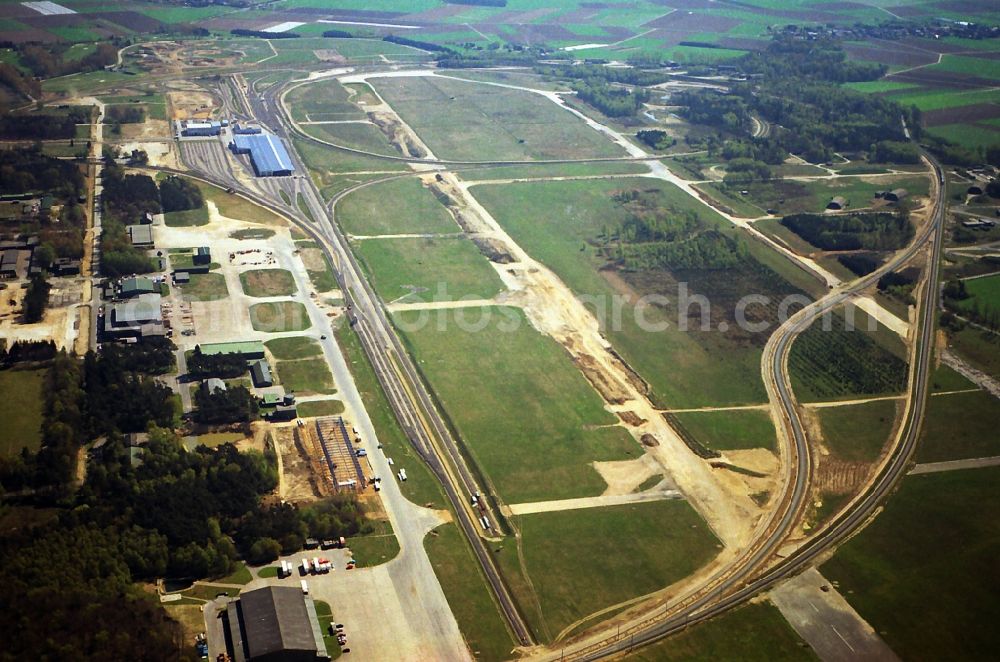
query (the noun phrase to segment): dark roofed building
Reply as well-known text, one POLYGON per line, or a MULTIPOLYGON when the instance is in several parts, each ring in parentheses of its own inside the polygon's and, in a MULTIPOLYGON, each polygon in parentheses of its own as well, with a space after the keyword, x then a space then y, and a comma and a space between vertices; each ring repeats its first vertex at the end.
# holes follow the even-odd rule
POLYGON ((193 263, 197 265, 207 265, 211 263, 211 252, 209 247, 199 247, 195 249, 193 257, 193 263))
POLYGON ((898 202, 908 196, 908 191, 902 188, 898 188, 890 191, 885 195, 885 199, 891 202, 898 202))
POLYGON ((840 210, 847 206, 847 200, 842 196, 836 196, 831 199, 826 208, 829 210, 840 210))
POLYGON ((313 601, 297 587, 271 586, 244 592, 240 595, 239 599, 230 604, 226 616, 231 634, 233 659, 245 659, 251 662, 314 662, 328 659, 313 601))
POLYGON ((250 371, 254 386, 260 388, 273 386, 273 380, 270 368, 266 360, 262 359, 255 361, 250 364, 250 371))

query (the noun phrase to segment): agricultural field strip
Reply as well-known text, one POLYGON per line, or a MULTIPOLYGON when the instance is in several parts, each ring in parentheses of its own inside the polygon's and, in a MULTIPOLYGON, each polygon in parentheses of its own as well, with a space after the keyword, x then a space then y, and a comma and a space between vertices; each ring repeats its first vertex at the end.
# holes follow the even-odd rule
POLYGON ((917 463, 908 473, 908 475, 918 475, 923 474, 972 469, 985 467, 1000 466, 1000 456, 989 456, 991 457, 972 458, 937 462, 917 463))
MULTIPOLYGON (((835 400, 799 403, 805 408, 814 409, 828 408, 863 404, 880 401, 900 400, 904 399, 905 395, 887 395, 845 400, 835 400)), ((767 411, 771 406, 767 403, 756 404, 727 406, 718 406, 690 408, 666 409, 658 410, 662 413, 703 413, 733 411, 749 411, 756 410, 767 411)), ((955 390, 943 391, 932 393, 931 397, 961 394, 982 391, 981 387, 955 390)))

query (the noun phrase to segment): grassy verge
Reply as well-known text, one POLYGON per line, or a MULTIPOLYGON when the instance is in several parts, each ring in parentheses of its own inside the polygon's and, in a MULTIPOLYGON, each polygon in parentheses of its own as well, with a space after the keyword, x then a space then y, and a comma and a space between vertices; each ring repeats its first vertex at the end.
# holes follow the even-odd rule
POLYGON ((425 539, 424 545, 432 565, 465 639, 477 660, 496 661, 509 659, 514 644, 470 549, 455 524, 449 523, 438 528, 425 539))
MULTIPOLYGON (((830 580, 838 582, 841 592, 902 659, 991 659, 1000 643, 1000 632, 993 626, 1000 618, 1000 603, 995 599, 1000 587, 1000 576, 995 572, 997 556, 1000 552, 1000 532, 995 524, 1000 518, 1000 493, 995 489, 1000 476, 998 467, 908 477, 877 519, 861 533, 842 546, 822 570, 830 580)), ((962 418, 952 418, 953 427, 967 428, 962 418)))
POLYGON ((343 413, 345 409, 343 403, 338 400, 328 399, 326 400, 319 400, 302 402, 297 405, 298 415, 303 418, 339 415, 343 413))
POLYGON ((341 656, 342 652, 341 648, 337 641, 336 635, 333 633, 331 625, 335 622, 330 605, 323 601, 315 601, 314 604, 319 624, 327 654, 331 660, 337 659, 341 656))

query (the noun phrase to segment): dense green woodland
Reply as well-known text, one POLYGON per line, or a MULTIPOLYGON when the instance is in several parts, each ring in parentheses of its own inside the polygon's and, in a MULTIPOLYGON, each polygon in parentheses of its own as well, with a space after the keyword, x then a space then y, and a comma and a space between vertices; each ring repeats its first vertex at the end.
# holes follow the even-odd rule
POLYGON ((779 145, 784 152, 794 152, 813 162, 824 162, 831 159, 835 150, 867 150, 880 141, 904 141, 901 118, 905 118, 913 131, 919 128, 919 114, 915 109, 902 107, 887 99, 846 89, 839 85, 844 82, 874 80, 886 73, 884 66, 848 61, 843 50, 837 42, 826 40, 807 41, 778 35, 761 53, 749 53, 734 62, 734 66, 750 77, 746 82, 734 84, 729 94, 708 90, 681 91, 672 96, 671 103, 680 106, 680 114, 690 121, 720 128, 737 136, 749 134, 752 114, 774 124, 774 135, 767 140, 767 155, 747 153, 747 157, 771 163, 780 162, 773 145, 779 145))
POLYGON ((781 223, 813 245, 824 250, 895 250, 906 246, 914 235, 914 229, 906 213, 855 213, 853 214, 819 215, 815 214, 796 214, 783 217, 781 223))

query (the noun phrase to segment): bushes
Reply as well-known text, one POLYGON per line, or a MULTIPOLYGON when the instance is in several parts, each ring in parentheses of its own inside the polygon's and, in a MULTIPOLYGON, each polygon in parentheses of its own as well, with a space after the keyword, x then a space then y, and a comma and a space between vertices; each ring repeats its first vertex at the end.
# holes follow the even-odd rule
POLYGON ((247 372, 248 366, 246 358, 241 354, 217 354, 207 355, 202 352, 201 347, 197 345, 187 362, 188 372, 193 377, 201 379, 210 377, 227 378, 236 378, 247 372))
POLYGON ((915 164, 920 163, 920 153, 918 148, 915 144, 907 142, 891 141, 879 141, 872 146, 869 159, 873 162, 886 163, 915 164))
POLYGON ((664 131, 656 129, 650 130, 641 130, 636 133, 636 139, 654 149, 660 150, 664 150, 669 148, 676 144, 676 140, 664 131))
POLYGON ((23 302, 23 315, 25 323, 32 323, 39 322, 42 318, 48 302, 49 293, 52 286, 48 283, 43 275, 37 274, 32 276, 25 294, 23 302))

